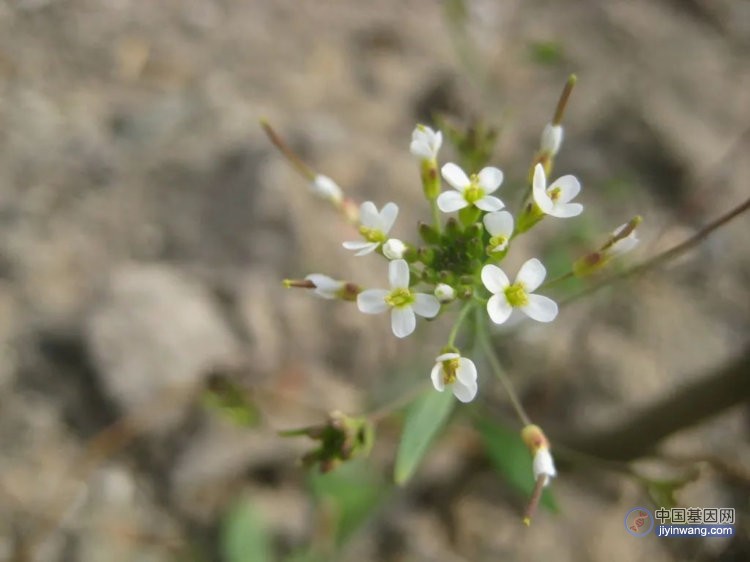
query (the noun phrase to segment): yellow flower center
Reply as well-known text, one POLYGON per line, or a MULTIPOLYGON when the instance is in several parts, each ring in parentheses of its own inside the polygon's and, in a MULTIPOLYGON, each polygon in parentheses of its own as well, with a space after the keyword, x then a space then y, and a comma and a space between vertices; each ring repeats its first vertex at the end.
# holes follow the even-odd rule
POLYGON ((490 247, 494 250, 496 248, 501 250, 504 249, 509 239, 505 236, 499 235, 498 236, 494 236, 490 238, 489 243, 490 247))
POLYGON ((362 225, 358 228, 360 233, 368 242, 373 242, 384 243, 386 240, 386 235, 381 231, 377 229, 367 227, 362 225))
POLYGON ((557 187, 554 188, 547 191, 548 195, 553 202, 558 200, 562 192, 561 188, 557 187))
POLYGON ((455 383, 457 376, 457 372, 459 365, 459 358, 454 358, 443 361, 443 384, 448 385, 455 383))
POLYGON ((510 305, 515 308, 526 306, 529 301, 528 296, 522 283, 516 283, 509 286, 505 289, 505 295, 510 305))
POLYGON ((414 302, 414 297, 408 288, 398 288, 393 290, 390 294, 385 297, 385 301, 390 307, 399 308, 407 306, 414 302))
POLYGON ((464 199, 471 204, 472 204, 484 197, 485 193, 483 188, 479 186, 478 182, 478 178, 476 174, 472 174, 470 178, 470 185, 464 190, 463 195, 464 199))

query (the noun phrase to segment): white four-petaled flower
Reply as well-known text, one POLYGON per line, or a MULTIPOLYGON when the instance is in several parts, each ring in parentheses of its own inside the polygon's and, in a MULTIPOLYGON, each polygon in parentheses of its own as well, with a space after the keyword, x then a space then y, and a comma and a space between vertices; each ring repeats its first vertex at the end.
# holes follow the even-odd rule
POLYGON ((410 145, 410 152, 421 159, 426 160, 436 160, 438 152, 442 144, 442 133, 439 131, 435 131, 430 127, 419 124, 414 128, 410 145))
POLYGON ((447 213, 457 211, 468 206, 473 205, 481 210, 489 212, 498 211, 504 207, 503 201, 489 194, 496 192, 503 180, 503 173, 500 169, 493 167, 485 167, 480 172, 469 177, 460 167, 453 163, 447 163, 441 168, 442 176, 455 190, 440 193, 437 199, 437 204, 440 210, 447 213))
POLYGON ((450 388, 456 398, 462 402, 471 402, 477 394, 477 370, 475 365, 470 359, 462 357, 457 353, 444 353, 435 359, 436 363, 431 372, 431 380, 436 390, 443 392, 446 387, 450 388))
POLYGON ((560 218, 565 218, 577 216, 583 211, 583 205, 571 202, 580 191, 581 187, 579 182, 573 175, 566 175, 556 179, 548 188, 546 184, 546 176, 542 164, 537 164, 534 171, 532 195, 535 203, 543 213, 560 218))
POLYGON ((486 229, 490 236, 489 245, 491 253, 504 251, 507 247, 513 232, 514 222, 512 215, 506 211, 498 211, 500 212, 489 213, 484 216, 483 221, 486 229))
POLYGON ((553 458, 547 446, 541 446, 534 455, 532 468, 535 480, 538 480, 540 476, 545 475, 544 486, 546 486, 550 483, 550 479, 555 477, 557 475, 553 458))
POLYGON ((376 314, 391 309, 391 327, 395 336, 401 338, 405 337, 412 333, 416 326, 416 320, 415 313, 426 318, 434 318, 440 310, 440 304, 435 296, 427 294, 413 292, 409 287, 409 266, 405 260, 398 259, 389 262, 389 278, 391 290, 368 289, 358 294, 357 299, 357 305, 360 311, 367 314, 376 314))
POLYGON ((374 251, 382 244, 386 242, 387 236, 393 225, 397 217, 399 209, 395 203, 389 202, 379 212, 373 202, 367 201, 360 206, 359 218, 360 222, 359 231, 365 240, 363 241, 348 241, 343 243, 343 247, 347 249, 356 251, 356 256, 360 256, 368 254, 374 251))
POLYGON ((313 293, 325 299, 334 299, 338 298, 341 291, 345 287, 345 282, 336 280, 324 274, 314 274, 306 275, 305 279, 312 282, 315 286, 313 293))
POLYGON ((481 272, 481 278, 484 285, 493 295, 487 303, 487 311, 492 321, 497 324, 502 324, 509 318, 514 308, 518 308, 532 319, 542 322, 551 322, 558 314, 558 305, 551 298, 531 293, 543 283, 547 271, 538 259, 532 258, 524 263, 518 273, 515 281, 512 285, 505 273, 497 266, 490 264, 484 266, 481 272))

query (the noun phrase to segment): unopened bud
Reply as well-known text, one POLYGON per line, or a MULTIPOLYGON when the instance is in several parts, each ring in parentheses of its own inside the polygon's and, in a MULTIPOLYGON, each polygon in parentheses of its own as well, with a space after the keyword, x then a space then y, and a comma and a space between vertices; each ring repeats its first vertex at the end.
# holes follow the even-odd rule
POLYGON ((434 293, 435 297, 441 302, 444 303, 449 302, 455 299, 456 295, 456 291, 450 285, 443 283, 439 283, 435 288, 434 293))
POLYGON ((336 182, 327 176, 321 174, 317 174, 311 183, 311 188, 314 194, 321 198, 329 201, 337 205, 341 203, 343 196, 341 188, 336 183, 336 182))
POLYGON ((383 245, 382 250, 385 257, 391 260, 402 259, 408 247, 399 239, 391 238, 386 241, 383 245))
POLYGON ((546 125, 541 135, 540 148, 542 152, 553 156, 557 154, 562 143, 564 135, 563 128, 561 125, 554 125, 550 123, 546 125))

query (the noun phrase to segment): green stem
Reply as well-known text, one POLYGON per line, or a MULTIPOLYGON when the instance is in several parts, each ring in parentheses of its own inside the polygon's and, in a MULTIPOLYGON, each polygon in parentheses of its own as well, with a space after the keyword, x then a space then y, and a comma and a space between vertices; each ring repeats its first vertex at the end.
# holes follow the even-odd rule
POLYGON ((571 278, 575 275, 573 271, 569 271, 569 272, 548 281, 542 284, 538 289, 546 289, 559 283, 567 280, 571 278))
POLYGON ((470 311, 474 308, 474 301, 469 301, 464 305, 459 314, 454 325, 451 330, 448 340, 448 346, 453 346, 458 333, 458 331, 461 325, 470 311))
POLYGON ((531 425, 531 421, 513 387, 511 382, 502 368, 499 360, 492 346, 485 321, 481 313, 476 314, 476 332, 479 343, 483 350, 489 362, 492 369, 507 393, 512 405, 518 416, 524 426, 531 425))
POLYGON ((437 233, 440 234, 442 227, 440 219, 440 211, 438 207, 436 199, 431 199, 430 201, 432 212, 434 227, 437 233))

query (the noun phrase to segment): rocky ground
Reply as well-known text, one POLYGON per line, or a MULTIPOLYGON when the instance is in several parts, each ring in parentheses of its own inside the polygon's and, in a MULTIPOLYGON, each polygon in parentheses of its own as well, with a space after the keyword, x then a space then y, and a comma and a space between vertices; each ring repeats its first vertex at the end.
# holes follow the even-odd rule
MULTIPOLYGON (((319 420, 331 408, 360 413, 403 372, 426 372, 441 333, 437 325, 409 341, 394 341, 384 318, 364 317, 345 304, 332 305, 281 287, 280 279, 320 271, 367 284, 384 277, 378 260, 352 260, 339 244, 352 233, 330 210, 309 195, 303 182, 269 145, 257 123, 266 116, 314 167, 335 178, 354 198, 401 204, 397 234, 408 237, 408 226, 426 215, 408 142, 412 127, 438 110, 459 120, 481 115, 502 127, 496 158, 510 185, 523 179, 540 132, 569 73, 580 77, 567 116, 566 141, 557 169, 582 178, 587 215, 570 235, 550 226, 536 243, 525 242, 519 256, 543 252, 578 256, 586 234, 605 232, 638 213, 645 217, 636 261, 675 244, 747 197, 750 108, 750 7, 743 0, 539 2, 467 0, 463 26, 452 2, 241 1, 235 0, 10 0, 0 4, 0 559, 49 561, 218 560, 218 525, 233 497, 248 493, 283 552, 310 541, 316 527, 303 471, 294 464, 305 444, 279 439, 274 431, 319 420), (265 417, 260 429, 241 429, 195 407, 195 393, 217 372, 235 377, 261 397, 265 417)), ((660 272, 567 307, 554 325, 498 341, 534 415, 564 433, 604 426, 714 370, 748 344, 750 264, 745 238, 750 223, 744 216, 660 272)), ((518 524, 520 504, 494 472, 480 468, 451 495, 473 442, 468 425, 456 425, 412 487, 399 491, 347 546, 340 560, 434 561, 471 560, 742 560, 750 553, 748 496, 709 469, 678 498, 684 505, 737 507, 740 531, 735 541, 665 541, 631 538, 622 527, 625 512, 646 501, 640 488, 616 474, 569 472, 554 483, 563 509, 559 516, 542 515, 529 531, 518 524)), ((740 407, 668 440, 663 449, 674 454, 716 455, 740 466, 750 466, 747 408, 740 407)), ((398 433, 385 430, 372 462, 387 471, 398 433)), ((487 379, 485 398, 507 413, 507 403, 487 379)))

